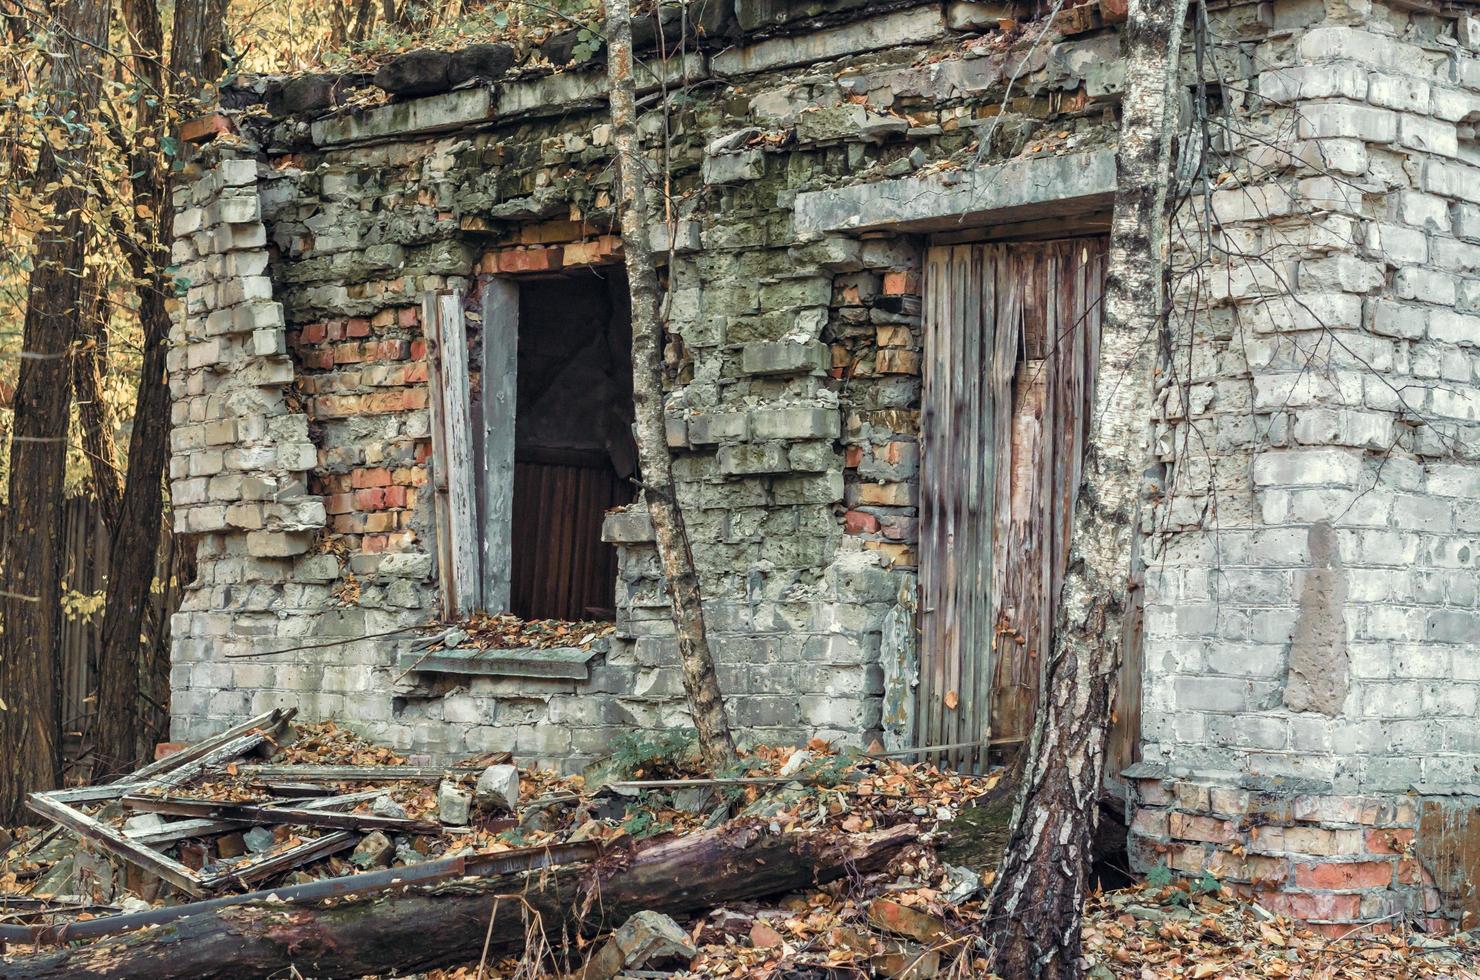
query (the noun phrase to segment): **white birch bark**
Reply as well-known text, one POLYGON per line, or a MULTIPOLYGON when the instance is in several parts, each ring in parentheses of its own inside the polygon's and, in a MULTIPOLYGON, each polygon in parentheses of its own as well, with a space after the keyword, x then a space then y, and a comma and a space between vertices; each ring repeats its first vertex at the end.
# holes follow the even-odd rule
POLYGON ((984 930, 994 943, 993 970, 1003 977, 1080 977, 1080 939, 1085 891, 1110 726, 1111 698, 1122 659, 1122 622, 1129 605, 1130 563, 1148 451, 1160 330, 1167 312, 1165 282, 1168 186, 1177 110, 1177 67, 1188 0, 1131 0, 1125 32, 1126 81, 1117 162, 1118 179, 1106 273, 1100 352, 1091 425, 1070 542, 1070 563, 1059 601, 1052 655, 1047 659, 1005 855, 989 901, 984 930))

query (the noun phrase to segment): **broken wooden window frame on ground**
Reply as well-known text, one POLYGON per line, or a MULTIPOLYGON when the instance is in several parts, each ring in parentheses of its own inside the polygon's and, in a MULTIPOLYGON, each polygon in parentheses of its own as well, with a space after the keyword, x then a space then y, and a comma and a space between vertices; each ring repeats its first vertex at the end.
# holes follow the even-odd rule
POLYGON ((481 773, 487 766, 472 767, 252 765, 234 761, 263 745, 277 743, 296 710, 273 709, 183 750, 152 763, 116 783, 32 794, 27 807, 84 842, 162 879, 194 898, 204 898, 227 887, 246 885, 351 848, 365 832, 391 830, 406 833, 428 833, 437 826, 412 819, 337 812, 381 796, 382 790, 307 796, 286 795, 260 804, 158 795, 229 763, 235 774, 262 779, 288 776, 304 783, 403 781, 429 782, 481 773), (192 839, 211 837, 265 825, 308 826, 331 831, 284 849, 278 848, 205 875, 154 848, 192 839), (159 827, 132 831, 115 829, 80 809, 81 804, 116 803, 127 809, 185 817, 159 827))

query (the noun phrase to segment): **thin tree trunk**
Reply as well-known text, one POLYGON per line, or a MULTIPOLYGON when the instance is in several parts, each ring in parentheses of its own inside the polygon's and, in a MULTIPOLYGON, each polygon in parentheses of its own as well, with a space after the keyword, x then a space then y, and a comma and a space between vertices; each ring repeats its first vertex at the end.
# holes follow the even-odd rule
POLYGON ((1179 52, 1187 0, 1131 0, 1126 31, 1126 81, 1117 162, 1118 179, 1107 268, 1095 402, 1071 537, 1071 559, 1059 603, 1052 656, 1044 664, 1036 715, 1007 847, 990 899, 984 927, 994 944, 994 971, 1010 978, 1070 978, 1080 976, 1080 937, 1087 875, 1106 754, 1112 693, 1121 661, 1122 620, 1128 607, 1131 556, 1147 454, 1161 326, 1166 312, 1164 273, 1168 191, 1179 52))
POLYGON ((100 90, 100 49, 107 39, 110 9, 106 0, 69 0, 54 7, 55 20, 46 26, 46 44, 55 54, 49 76, 47 114, 52 121, 70 117, 73 127, 55 126, 60 134, 41 147, 34 179, 55 221, 36 234, 10 445, 9 506, 0 601, 4 619, 0 649, 0 771, 0 824, 25 821, 24 798, 29 792, 56 787, 60 774, 58 629, 60 624, 60 536, 71 390, 69 357, 82 295, 85 240, 83 213, 92 152, 90 123, 96 115, 100 90))
MULTIPOLYGON (((97 720, 93 741, 95 775, 132 770, 147 752, 153 731, 141 695, 159 685, 146 682, 145 674, 154 669, 154 634, 164 628, 164 618, 152 607, 151 589, 162 537, 163 477, 167 459, 170 402, 166 366, 170 318, 166 304, 170 178, 155 151, 141 145, 131 156, 132 193, 140 231, 134 247, 126 249, 137 286, 143 353, 119 517, 113 532, 101 643, 97 720)), ((166 85, 162 63, 163 31, 155 0, 125 0, 122 6, 134 48, 134 72, 159 96, 153 105, 139 102, 139 132, 154 134, 157 147, 176 117, 166 109, 190 103, 220 65, 220 28, 204 16, 219 4, 216 0, 182 0, 176 6, 177 33, 171 50, 171 86, 166 85)))
POLYGON ((707 637, 698 578, 673 475, 672 461, 666 439, 661 356, 662 340, 657 272, 648 235, 649 215, 635 108, 631 16, 628 0, 607 0, 608 69, 611 86, 610 100, 620 189, 621 230, 632 304, 635 433, 642 484, 670 597, 686 693, 705 763, 716 772, 735 760, 735 751, 707 637))

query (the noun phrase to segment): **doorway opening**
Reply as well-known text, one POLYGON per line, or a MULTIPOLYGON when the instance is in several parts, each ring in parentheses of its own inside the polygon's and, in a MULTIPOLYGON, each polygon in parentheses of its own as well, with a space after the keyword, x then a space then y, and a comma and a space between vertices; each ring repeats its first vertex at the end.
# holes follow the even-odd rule
POLYGON ((633 417, 630 302, 625 274, 620 266, 602 266, 549 277, 519 278, 510 588, 510 611, 524 619, 590 620, 615 618, 617 559, 615 548, 600 539, 606 510, 634 500, 637 460, 632 431, 633 417))

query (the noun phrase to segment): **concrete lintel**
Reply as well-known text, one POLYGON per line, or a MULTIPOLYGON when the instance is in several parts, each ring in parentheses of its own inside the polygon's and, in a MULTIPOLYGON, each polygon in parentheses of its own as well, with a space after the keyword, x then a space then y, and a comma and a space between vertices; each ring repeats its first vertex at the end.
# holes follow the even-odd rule
POLYGON ((831 233, 853 233, 884 229, 908 232, 945 232, 975 225, 1000 224, 1092 212, 1111 207, 1116 183, 1115 153, 1110 148, 1079 153, 1015 160, 965 173, 955 171, 923 177, 912 177, 799 194, 796 199, 795 223, 799 236, 807 240, 831 233))
MULTIPOLYGON (((571 70, 533 78, 506 82, 491 88, 481 85, 387 104, 360 111, 326 117, 311 123, 311 136, 316 145, 325 147, 413 138, 463 130, 498 121, 555 114, 582 107, 598 108, 607 102, 609 83, 604 70, 571 70)), ((644 63, 636 71, 636 88, 639 95, 658 91, 663 87, 691 83, 709 77, 706 56, 691 51, 682 57, 674 56, 661 63, 661 72, 644 63)))
POLYGON ((363 111, 320 119, 311 124, 311 134, 317 146, 331 146, 392 137, 403 137, 449 131, 486 121, 495 115, 493 94, 487 87, 479 86, 401 102, 395 102, 363 111))

